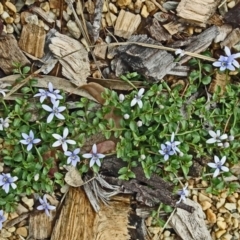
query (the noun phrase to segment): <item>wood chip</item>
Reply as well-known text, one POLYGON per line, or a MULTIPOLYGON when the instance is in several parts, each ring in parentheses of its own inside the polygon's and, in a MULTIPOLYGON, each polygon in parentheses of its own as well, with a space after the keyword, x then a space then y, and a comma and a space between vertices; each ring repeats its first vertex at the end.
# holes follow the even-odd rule
POLYGON ((224 41, 220 44, 222 48, 225 46, 229 46, 227 47, 231 48, 240 41, 240 29, 238 28, 234 28, 236 29, 232 29, 234 30, 229 34, 228 35, 224 41))
POLYGON ((130 238, 128 231, 128 216, 130 212, 130 204, 122 201, 111 201, 110 206, 106 206, 102 204, 101 209, 97 215, 93 210, 88 199, 82 189, 70 188, 60 215, 58 221, 57 221, 52 233, 51 240, 64 240, 68 239, 75 240, 88 240, 92 239, 101 240, 112 239, 114 235, 114 240, 129 240, 130 238))
POLYGON ((219 86, 221 90, 221 94, 223 94, 225 90, 226 85, 229 83, 230 77, 229 75, 224 73, 225 72, 219 73, 221 72, 216 72, 214 75, 214 77, 210 84, 208 91, 213 94, 217 89, 219 86))
POLYGON ((141 22, 141 16, 138 14, 134 14, 126 11, 122 9, 120 12, 116 21, 114 32, 115 35, 121 37, 128 39, 136 30, 140 24, 141 22))
MULTIPOLYGON (((48 217, 45 213, 46 212, 41 212, 39 211, 35 214, 30 215, 29 222, 29 236, 31 236, 35 239, 42 239, 49 238, 51 235, 53 227, 54 221, 53 222, 53 217, 48 217)), ((52 211, 50 212, 51 216, 54 214, 54 211, 52 211)))
POLYGON ((65 165, 64 167, 68 172, 66 174, 64 179, 66 183, 70 186, 74 187, 78 187, 84 184, 84 183, 78 170, 73 166, 69 165, 65 165))
POLYGON ((147 26, 146 27, 146 28, 149 32, 151 37, 161 42, 162 41, 168 41, 173 38, 172 37, 160 24, 156 18, 153 18, 152 22, 153 23, 147 26))
POLYGON ((215 37, 214 42, 217 43, 222 41, 225 40, 225 39, 232 30, 232 26, 228 24, 225 24, 223 25, 219 27, 218 26, 219 34, 215 37))
POLYGON ((186 204, 187 204, 195 208, 195 210, 192 214, 186 211, 179 208, 178 207, 176 212, 171 219, 169 223, 180 237, 185 240, 198 240, 202 239, 206 240, 210 240, 212 239, 204 221, 205 215, 202 210, 201 206, 197 203, 189 199, 186 199, 186 204))
POLYGON ((19 47, 24 51, 38 58, 42 58, 44 54, 44 50, 46 33, 44 29, 44 28, 38 26, 34 24, 25 24, 27 25, 23 25, 23 27, 21 35, 19 42, 19 47))
POLYGON ((172 35, 176 34, 177 33, 183 29, 182 24, 178 22, 172 22, 174 21, 170 22, 166 24, 163 25, 164 28, 172 35))
POLYGON ((4 72, 6 74, 11 74, 12 72, 13 67, 12 64, 14 62, 19 62, 23 65, 25 65, 30 64, 29 60, 25 57, 21 50, 18 46, 17 42, 15 38, 12 34, 8 34, 0 37, 0 59, 1 59, 0 63, 0 67, 4 72))
POLYGON ((90 74, 90 68, 88 56, 88 52, 87 52, 82 44, 78 41, 65 35, 56 32, 55 37, 51 38, 52 45, 51 43, 49 46, 50 49, 56 57, 59 58, 59 62, 61 63, 62 67, 62 74, 67 78, 74 84, 77 86, 80 86, 85 84, 87 80, 86 81, 87 78, 90 74))
POLYGON ((221 0, 201 0, 203 1, 195 0, 182 0, 179 4, 176 10, 178 16, 188 21, 198 23, 196 22, 202 23, 206 23, 209 18, 214 14, 221 0))

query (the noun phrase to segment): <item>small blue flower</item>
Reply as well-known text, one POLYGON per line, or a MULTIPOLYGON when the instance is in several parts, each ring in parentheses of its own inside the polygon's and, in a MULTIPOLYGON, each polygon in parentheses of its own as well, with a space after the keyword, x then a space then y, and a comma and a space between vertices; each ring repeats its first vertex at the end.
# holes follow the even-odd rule
POLYGON ((68 144, 69 144, 73 145, 77 143, 73 140, 67 139, 67 137, 69 133, 69 132, 68 128, 64 128, 63 132, 63 136, 62 136, 58 134, 52 134, 52 136, 56 139, 58 140, 52 144, 52 147, 57 147, 61 145, 65 153, 67 151, 68 147, 67 143, 68 144))
POLYGON ((35 93, 34 97, 40 97, 40 102, 42 103, 47 97, 51 97, 50 98, 55 100, 56 99, 55 95, 50 93, 47 91, 43 89, 39 89, 38 91, 40 92, 36 94, 35 93))
POLYGON ((38 139, 34 139, 34 134, 32 130, 31 129, 28 136, 26 133, 22 133, 22 137, 25 139, 19 141, 21 142, 21 143, 25 145, 29 145, 27 147, 27 151, 30 151, 32 148, 34 143, 35 144, 36 144, 40 142, 42 140, 38 139))
POLYGON ((4 119, 2 118, 0 118, 0 130, 1 132, 4 128, 8 128, 9 126, 9 118, 8 117, 4 119))
POLYGON ((90 163, 91 164, 89 164, 91 168, 95 163, 100 167, 101 165, 100 158, 104 158, 105 156, 106 155, 97 152, 97 147, 95 143, 92 147, 92 153, 89 153, 83 154, 84 159, 85 158, 91 158, 90 163))
POLYGON ((208 166, 212 168, 215 168, 214 175, 213 173, 213 178, 214 178, 220 174, 220 171, 227 172, 229 171, 229 168, 222 165, 226 162, 226 156, 222 157, 221 161, 219 158, 220 157, 214 156, 214 162, 216 163, 208 163, 208 166))
POLYGON ((51 205, 47 202, 46 195, 45 196, 44 194, 43 199, 39 197, 39 203, 40 201, 41 205, 37 207, 37 210, 44 210, 46 214, 46 215, 50 217, 50 213, 49 210, 53 210, 57 208, 56 207, 51 205))
POLYGON ((159 153, 164 156, 164 160, 167 161, 169 158, 169 156, 174 155, 174 152, 170 146, 163 144, 161 144, 161 150, 159 150, 159 153))
POLYGON ((10 177, 12 176, 8 173, 6 174, 2 173, 1 175, 0 173, 0 186, 2 186, 2 189, 7 193, 9 192, 10 186, 14 189, 16 189, 17 186, 16 185, 14 182, 18 179, 15 175, 15 177, 10 177))
POLYGON ((187 190, 187 186, 185 187, 181 190, 178 191, 178 195, 180 195, 180 197, 179 201, 176 202, 176 204, 178 204, 183 200, 185 203, 186 199, 187 195, 188 197, 189 191, 187 190))
POLYGON ((44 104, 42 105, 43 109, 49 112, 50 112, 50 113, 47 119, 47 123, 50 123, 54 117, 54 116, 61 120, 63 120, 66 118, 60 113, 66 109, 66 107, 64 106, 59 106, 59 100, 55 101, 54 100, 53 106, 52 108, 47 105, 44 104))
POLYGON ((67 157, 68 155, 67 163, 72 165, 72 166, 76 167, 78 161, 79 163, 80 161, 80 157, 78 155, 80 152, 80 148, 76 148, 73 152, 69 151, 65 151, 64 153, 67 157))
POLYGON ((231 52, 230 50, 226 45, 224 49, 226 56, 222 56, 221 54, 220 59, 219 57, 218 61, 217 61, 213 63, 213 66, 221 68, 220 69, 220 71, 225 71, 227 69, 233 71, 235 70, 235 66, 237 68, 239 68, 239 64, 235 59, 240 57, 240 53, 235 54, 231 54, 231 52))
POLYGON ((0 231, 2 228, 2 223, 7 220, 5 216, 4 215, 3 210, 0 210, 0 231))
POLYGON ((130 106, 131 104, 131 108, 132 107, 137 104, 138 104, 139 108, 142 108, 143 106, 142 100, 141 100, 143 96, 143 94, 145 90, 144 88, 141 88, 132 100, 130 106))
POLYGON ((175 133, 174 135, 174 131, 171 136, 171 141, 167 141, 166 144, 166 145, 170 146, 172 150, 174 153, 175 155, 176 153, 177 152, 181 153, 181 152, 177 146, 182 142, 176 141, 174 141, 175 133))

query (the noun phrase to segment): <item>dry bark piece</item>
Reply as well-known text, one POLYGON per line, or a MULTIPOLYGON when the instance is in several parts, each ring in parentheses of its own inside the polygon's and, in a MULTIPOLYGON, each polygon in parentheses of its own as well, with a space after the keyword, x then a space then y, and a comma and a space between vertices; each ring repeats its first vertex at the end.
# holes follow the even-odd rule
POLYGON ((225 40, 225 39, 232 30, 232 26, 228 24, 225 24, 223 25, 219 27, 218 26, 219 34, 215 37, 214 42, 217 43, 222 41, 225 40))
POLYGON ((210 233, 207 228, 204 220, 205 216, 204 212, 202 210, 201 205, 189 199, 186 199, 186 204, 187 204, 195 208, 195 210, 193 213, 189 213, 186 211, 182 209, 178 208, 176 212, 171 219, 169 223, 180 237, 185 240, 210 240, 212 239, 210 233))
POLYGON ((92 239, 101 240, 112 239, 113 235, 115 240, 129 240, 130 236, 127 229, 128 225, 128 217, 130 210, 130 203, 126 203, 125 201, 112 201, 109 206, 104 206, 102 203, 101 210, 96 214, 93 210, 89 201, 84 192, 80 189, 70 188, 64 205, 52 233, 51 240, 64 240, 68 239, 75 240, 88 240, 92 239))
POLYGON ((164 28, 172 35, 176 34, 177 33, 183 29, 182 24, 178 22, 172 22, 174 21, 170 22, 166 24, 163 25, 164 28))
POLYGON ((89 63, 88 54, 83 45, 78 41, 65 35, 56 32, 55 37, 51 38, 52 45, 50 43, 49 48, 58 59, 62 66, 62 74, 67 78, 74 84, 77 86, 81 86, 86 83, 86 79, 90 74, 90 67, 89 63))
POLYGON ((176 10, 177 11, 177 15, 188 21, 195 23, 206 23, 209 18, 214 14, 221 0, 201 0, 203 1, 195 0, 182 0, 179 4, 176 10))
POLYGON ((121 9, 121 10, 116 21, 114 32, 115 35, 121 37, 128 39, 137 29, 141 22, 141 16, 138 14, 134 14, 132 13, 124 11, 126 10, 121 9))
POLYGON ((39 7, 35 6, 31 6, 31 11, 36 13, 46 21, 51 24, 52 23, 56 22, 55 21, 55 20, 50 17, 49 18, 49 13, 46 12, 39 7))
MULTIPOLYGON (((144 47, 145 46, 131 44, 127 45, 123 45, 117 48, 118 55, 117 53, 114 60, 111 65, 115 68, 115 72, 118 77, 128 71, 136 71, 140 73, 144 76, 151 80, 156 81, 160 80, 177 64, 172 61, 174 61, 174 57, 166 51, 157 49, 144 47)), ((136 35, 129 38, 128 41, 131 42, 145 43, 155 45, 162 45, 156 41, 151 38, 149 38, 145 35, 136 35)))
POLYGON ((67 170, 67 172, 64 178, 65 182, 70 186, 74 187, 78 187, 84 184, 84 183, 79 172, 74 166, 70 165, 67 165, 63 167, 67 170))
MULTIPOLYGON (((54 223, 53 219, 55 218, 51 217, 50 217, 45 214, 45 212, 38 212, 38 213, 30 215, 29 222, 29 236, 31 236, 35 239, 45 239, 50 237, 52 232, 54 223)), ((52 216, 54 213, 54 211, 51 211, 50 214, 52 216)))
POLYGON ((21 35, 19 42, 19 47, 24 51, 38 58, 42 58, 44 54, 44 50, 46 33, 44 29, 44 28, 38 26, 34 24, 25 24, 27 25, 23 25, 23 27, 21 35))
POLYGON ((149 32, 150 36, 158 41, 168 41, 172 39, 172 36, 161 26, 156 18, 153 18, 152 23, 152 24, 146 26, 146 28, 149 32))
POLYGON ((106 58, 107 48, 107 47, 106 43, 102 42, 98 44, 97 44, 94 49, 94 52, 93 52, 96 57, 103 60, 106 58))
POLYGON ((222 48, 225 46, 229 46, 227 47, 231 48, 240 41, 240 30, 239 28, 235 28, 235 30, 234 28, 230 34, 228 34, 228 35, 222 43, 220 44, 222 48))
POLYGON ((0 59, 1 59, 0 63, 0 67, 4 72, 6 74, 11 74, 12 72, 13 67, 12 63, 15 62, 19 62, 23 65, 25 65, 30 64, 30 63, 26 57, 24 55, 21 50, 18 46, 17 42, 15 38, 12 34, 8 34, 0 37, 0 59))

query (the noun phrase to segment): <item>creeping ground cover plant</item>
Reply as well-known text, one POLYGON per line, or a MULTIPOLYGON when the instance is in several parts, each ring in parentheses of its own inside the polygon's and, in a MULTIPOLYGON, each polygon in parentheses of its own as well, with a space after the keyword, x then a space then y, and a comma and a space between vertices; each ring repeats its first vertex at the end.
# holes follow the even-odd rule
MULTIPOLYGON (((237 82, 229 81, 224 90, 217 88, 215 92, 210 94, 206 87, 209 83, 209 77, 217 72, 228 75, 230 71, 240 68, 237 61, 239 54, 232 54, 226 46, 225 55, 213 63, 214 68, 209 64, 197 59, 192 59, 192 71, 188 78, 188 85, 184 90, 178 85, 172 88, 164 81, 136 89, 129 93, 120 93, 107 89, 102 94, 103 106, 83 97, 70 103, 66 92, 58 90, 50 81, 45 89, 35 88, 37 79, 31 79, 27 85, 21 88, 22 97, 18 97, 13 101, 8 101, 3 98, 10 88, 5 90, 1 90, 0 123, 0 158, 3 165, 3 170, 0 174, 0 224, 5 220, 2 210, 9 212, 14 210, 19 199, 24 195, 37 194, 39 202, 36 209, 44 210, 47 215, 56 208, 49 204, 45 194, 51 193, 58 187, 64 185, 64 177, 63 166, 68 164, 77 168, 80 174, 90 172, 97 173, 101 171, 102 163, 107 156, 99 151, 98 142, 93 143, 88 151, 82 150, 87 138, 100 133, 107 139, 114 139, 117 144, 114 154, 120 159, 125 162, 125 166, 119 170, 119 179, 128 180, 135 177, 134 167, 141 166, 148 179, 154 173, 176 185, 176 189, 174 193, 180 196, 178 203, 185 200, 190 192, 186 187, 179 187, 178 176, 186 179, 191 176, 191 168, 196 161, 202 166, 202 171, 197 174, 210 183, 206 191, 215 194, 224 189, 228 189, 229 193, 234 192, 239 187, 238 183, 225 181, 225 178, 232 174, 231 167, 239 161, 240 149, 239 137, 240 125, 240 112, 239 101, 240 89, 237 82)), ((17 67, 24 79, 30 69, 17 67)), ((184 52, 177 51, 181 58, 184 52)), ((129 81, 127 77, 122 77, 125 81, 129 81)))

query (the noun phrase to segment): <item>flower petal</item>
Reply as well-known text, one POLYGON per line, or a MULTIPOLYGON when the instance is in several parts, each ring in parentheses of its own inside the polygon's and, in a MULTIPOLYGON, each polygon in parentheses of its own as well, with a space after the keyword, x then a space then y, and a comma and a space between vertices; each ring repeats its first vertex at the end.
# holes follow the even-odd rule
POLYGON ((29 143, 27 147, 27 151, 30 151, 32 149, 33 145, 32 143, 29 143))
POLYGON ((226 46, 225 45, 224 51, 227 56, 231 56, 231 52, 229 48, 226 46))
POLYGON ((58 134, 52 134, 52 135, 54 138, 60 140, 58 139, 62 139, 62 136, 58 134))
POLYGON ((65 142, 63 142, 62 145, 63 150, 66 151, 67 151, 68 147, 67 143, 65 142))
POLYGON ((59 141, 57 141, 53 143, 52 146, 53 147, 57 147, 63 144, 59 141))
POLYGON ((219 175, 220 171, 217 167, 213 175, 213 179, 214 178, 219 175))
POLYGON ((43 205, 41 205, 37 207, 37 210, 44 210, 44 209, 43 205))
POLYGON ((217 61, 212 64, 212 65, 216 67, 221 67, 222 65, 222 63, 218 61, 217 61))
POLYGON ((92 149, 93 154, 96 154, 97 152, 97 145, 95 144, 93 144, 92 149))
POLYGON ((22 137, 25 139, 27 139, 29 137, 26 133, 22 133, 22 137))
POLYGON ((49 82, 48 85, 49 92, 52 92, 53 90, 53 86, 51 82, 49 82))
POLYGON ((138 96, 140 96, 140 98, 143 94, 145 90, 144 88, 141 88, 138 93, 138 96))
POLYGON ((61 113, 58 113, 54 115, 59 119, 64 120, 65 118, 61 113))
POLYGON ((98 158, 104 158, 106 156, 103 154, 99 153, 97 154, 98 158))
POLYGON ((217 142, 217 140, 215 138, 211 138, 207 140, 206 143, 211 144, 217 142))
POLYGON ((220 161, 219 157, 215 155, 214 157, 214 161, 215 163, 219 163, 220 161))
POLYGON ((98 160, 97 158, 96 163, 100 168, 101 164, 101 163, 99 159, 98 160))
POLYGON ((143 106, 143 104, 141 100, 139 100, 137 101, 139 108, 142 108, 143 106))
POLYGON ((225 166, 223 166, 222 165, 221 170, 225 172, 229 172, 229 168, 225 166))
POLYGON ((34 139, 33 142, 35 144, 39 143, 41 140, 42 139, 34 139))
POLYGON ((130 106, 132 107, 137 103, 137 99, 135 97, 131 102, 130 106))
POLYGON ((76 141, 68 139, 67 138, 66 143, 73 145, 76 144, 76 141))
POLYGON ((217 167, 216 163, 208 163, 207 165, 212 168, 217 168, 217 167))
POLYGON ((49 123, 53 120, 54 114, 55 113, 51 113, 51 115, 50 113, 47 119, 47 123, 49 123))
POLYGON ((47 105, 43 104, 42 107, 43 109, 49 112, 52 112, 52 108, 47 105))
POLYGON ((223 156, 221 160, 221 163, 223 166, 226 161, 226 156, 223 156))
POLYGON ((94 156, 90 153, 87 153, 82 155, 84 158, 92 158, 94 156))
POLYGON ((64 128, 63 134, 63 138, 67 138, 67 135, 68 137, 69 132, 68 128, 64 128))
POLYGON ((220 136, 220 139, 223 140, 228 138, 228 135, 226 134, 224 134, 220 136))
POLYGON ((93 157, 90 161, 89 166, 92 167, 95 163, 95 161, 93 157))
POLYGON ((25 145, 28 145, 29 143, 25 140, 20 140, 20 144, 21 143, 25 145))

